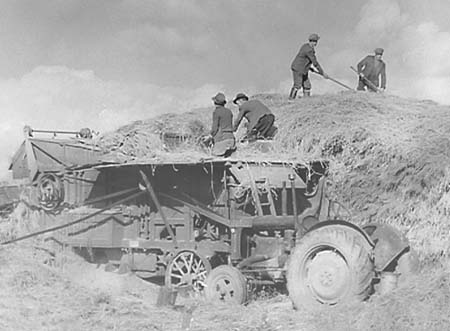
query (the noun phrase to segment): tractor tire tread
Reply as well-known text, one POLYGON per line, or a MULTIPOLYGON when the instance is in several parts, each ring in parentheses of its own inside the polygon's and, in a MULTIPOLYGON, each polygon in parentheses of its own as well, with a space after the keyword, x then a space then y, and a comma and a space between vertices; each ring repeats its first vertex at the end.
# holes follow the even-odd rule
POLYGON ((305 284, 298 284, 301 279, 300 271, 309 251, 313 248, 322 245, 333 247, 339 250, 347 262, 354 278, 350 284, 351 287, 343 301, 362 301, 370 294, 374 272, 372 252, 372 248, 363 235, 356 230, 346 225, 330 225, 311 231, 299 240, 290 259, 287 274, 287 288, 292 301, 295 308, 303 307, 309 309, 320 306, 319 302, 309 294, 305 284))

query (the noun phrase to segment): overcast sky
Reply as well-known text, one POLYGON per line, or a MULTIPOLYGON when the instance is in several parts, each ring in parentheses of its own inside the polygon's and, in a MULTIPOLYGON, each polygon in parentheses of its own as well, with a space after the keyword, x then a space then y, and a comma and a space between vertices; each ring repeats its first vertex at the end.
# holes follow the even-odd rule
MULTIPOLYGON (((122 0, 45 0, 0 0, 0 110, 2 117, 0 124, 0 179, 5 178, 9 159, 22 141, 22 127, 26 124, 39 129, 78 129, 88 127, 105 132, 136 119, 143 119, 165 112, 178 112, 211 105, 211 95, 223 90, 230 100, 237 92, 278 92, 287 94, 291 84, 290 62, 310 33, 315 32, 321 36, 316 52, 321 65, 329 75, 352 86, 356 85, 355 75, 348 69, 378 46, 385 49, 384 59, 387 64, 387 92, 401 96, 432 100, 450 105, 450 0, 386 0, 256 1, 122 0)), ((328 81, 314 77, 312 94, 341 91, 340 87, 328 81)))

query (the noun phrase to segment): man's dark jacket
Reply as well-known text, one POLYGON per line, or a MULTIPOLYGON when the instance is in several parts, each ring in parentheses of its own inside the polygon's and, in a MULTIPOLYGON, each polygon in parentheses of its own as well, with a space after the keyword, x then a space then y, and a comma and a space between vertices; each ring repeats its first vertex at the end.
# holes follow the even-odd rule
POLYGON ((232 121, 233 116, 231 110, 223 106, 217 105, 213 113, 212 128, 210 132, 211 136, 213 137, 215 142, 221 141, 226 139, 230 139, 234 138, 233 132, 232 121))
POLYGON ((318 70, 320 74, 323 74, 323 70, 317 60, 314 48, 308 43, 304 43, 301 47, 298 53, 294 59, 291 65, 291 69, 300 73, 304 75, 308 74, 309 70, 312 64, 318 70))
POLYGON ((272 113, 268 107, 258 100, 249 100, 240 105, 239 109, 239 113, 234 124, 234 132, 239 128, 240 123, 244 117, 247 119, 248 123, 247 131, 249 132, 255 127, 259 120, 261 118, 265 115, 272 114, 272 113))
POLYGON ((362 73, 365 77, 378 87, 379 85, 379 78, 381 75, 381 88, 386 88, 386 76, 385 71, 386 67, 385 63, 381 60, 377 60, 374 55, 368 55, 357 64, 358 73, 362 73))

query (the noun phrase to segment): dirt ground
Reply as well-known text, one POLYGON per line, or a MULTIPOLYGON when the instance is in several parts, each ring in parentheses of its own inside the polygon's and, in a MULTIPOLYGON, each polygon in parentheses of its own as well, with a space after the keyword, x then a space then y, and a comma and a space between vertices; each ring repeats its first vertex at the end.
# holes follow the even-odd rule
POLYGON ((64 261, 56 261, 42 248, 41 244, 35 241, 0 249, 0 330, 74 330, 168 330, 291 330, 446 330, 450 328, 450 282, 448 266, 435 266, 423 269, 421 273, 411 278, 391 293, 383 296, 374 294, 368 301, 351 306, 328 307, 312 313, 293 310, 290 300, 283 294, 259 294, 246 306, 212 306, 200 299, 178 297, 175 306, 157 307, 158 286, 140 279, 130 273, 122 275, 104 271, 103 267, 88 263, 70 252, 61 253, 64 261))
MULTIPOLYGON (((450 144, 447 134, 450 130, 450 108, 427 101, 404 99, 395 96, 349 92, 288 101, 286 96, 268 94, 256 96, 274 111, 279 131, 269 151, 263 152, 250 146, 241 146, 235 157, 245 157, 260 160, 274 160, 287 159, 292 161, 325 159, 330 160, 329 192, 348 207, 351 221, 361 224, 371 221, 388 223, 404 232, 420 257, 421 271, 390 293, 383 296, 375 294, 365 302, 352 306, 327 307, 313 313, 295 311, 285 294, 255 294, 256 299, 244 306, 212 306, 200 299, 178 298, 174 307, 157 307, 158 286, 140 279, 131 274, 106 273, 101 266, 89 264, 69 251, 65 251, 53 258, 46 250, 46 246, 39 238, 0 248, 0 330, 328 330, 450 330, 450 265, 448 257, 450 250, 450 220, 450 174, 449 170, 450 144)), ((109 151, 108 157, 125 160, 166 160, 186 157, 207 158, 208 154, 194 143, 197 137, 208 131, 212 108, 179 115, 166 115, 153 119, 136 122, 101 137, 98 143, 109 151), (176 129, 194 137, 183 145, 184 152, 173 153, 159 138, 163 132, 171 132, 176 129)), ((0 224, 1 239, 17 236, 18 223, 6 218, 0 224)))

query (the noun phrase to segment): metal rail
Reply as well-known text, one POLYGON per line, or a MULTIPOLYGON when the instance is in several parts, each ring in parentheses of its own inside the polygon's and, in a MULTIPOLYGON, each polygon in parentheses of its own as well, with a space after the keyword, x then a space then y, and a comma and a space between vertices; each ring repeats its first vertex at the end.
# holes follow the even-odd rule
POLYGON ((91 200, 86 200, 80 205, 87 205, 96 203, 113 198, 124 195, 124 194, 133 193, 140 191, 139 188, 129 188, 131 189, 127 189, 120 191, 112 193, 96 198, 90 199, 91 200))
POLYGON ((70 131, 52 130, 44 130, 32 129, 30 128, 32 133, 43 133, 60 134, 78 134, 81 132, 77 131, 70 131))
POLYGON ((232 226, 231 221, 226 218, 203 206, 195 205, 184 200, 167 194, 161 193, 160 195, 171 200, 179 203, 184 205, 188 207, 194 211, 216 222, 225 226, 230 227, 232 226))
POLYGON ((58 230, 80 223, 89 219, 105 211, 110 209, 115 206, 138 197, 139 196, 143 195, 146 191, 141 191, 127 197, 117 201, 106 207, 90 214, 74 221, 54 227, 35 232, 30 234, 0 243, 2 246, 21 241, 30 238, 43 234, 54 231, 58 230))
POLYGON ((146 188, 147 192, 149 193, 151 198, 155 204, 165 224, 165 226, 170 235, 175 246, 177 249, 177 240, 173 230, 170 225, 162 209, 158 199, 154 190, 148 178, 145 173, 141 170, 139 170, 141 176, 144 181, 146 188))

